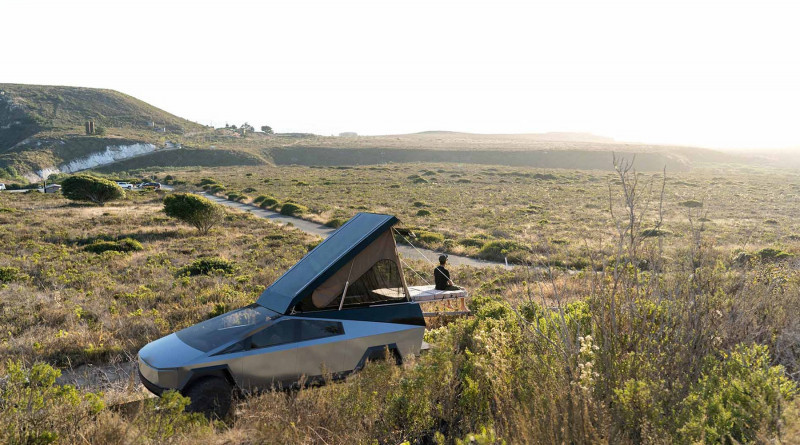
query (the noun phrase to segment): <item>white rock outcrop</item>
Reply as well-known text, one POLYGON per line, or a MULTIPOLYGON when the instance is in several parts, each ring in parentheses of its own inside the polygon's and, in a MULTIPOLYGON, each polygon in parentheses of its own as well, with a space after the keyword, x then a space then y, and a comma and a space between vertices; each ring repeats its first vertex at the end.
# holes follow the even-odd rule
POLYGON ((96 167, 135 157, 156 151, 159 148, 153 144, 147 143, 138 143, 127 145, 108 145, 104 151, 94 153, 86 157, 71 161, 58 167, 51 167, 39 170, 24 176, 31 181, 45 179, 50 175, 56 173, 71 173, 96 167))

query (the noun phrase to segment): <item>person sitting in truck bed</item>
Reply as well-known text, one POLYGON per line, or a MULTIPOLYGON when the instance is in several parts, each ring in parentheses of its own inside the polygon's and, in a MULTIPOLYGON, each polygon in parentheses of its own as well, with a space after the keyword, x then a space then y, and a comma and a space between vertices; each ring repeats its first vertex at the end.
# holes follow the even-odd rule
POLYGON ((440 265, 434 269, 435 287, 436 290, 461 290, 461 288, 454 285, 451 279, 450 272, 445 268, 448 259, 448 255, 444 254, 439 256, 439 261, 440 265))

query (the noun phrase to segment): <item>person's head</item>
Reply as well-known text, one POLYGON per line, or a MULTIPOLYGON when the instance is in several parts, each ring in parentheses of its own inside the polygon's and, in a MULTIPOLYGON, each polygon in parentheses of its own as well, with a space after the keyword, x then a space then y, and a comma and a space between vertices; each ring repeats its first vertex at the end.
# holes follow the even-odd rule
POLYGON ((447 261, 449 255, 443 254, 439 256, 439 261, 440 265, 445 265, 447 261))

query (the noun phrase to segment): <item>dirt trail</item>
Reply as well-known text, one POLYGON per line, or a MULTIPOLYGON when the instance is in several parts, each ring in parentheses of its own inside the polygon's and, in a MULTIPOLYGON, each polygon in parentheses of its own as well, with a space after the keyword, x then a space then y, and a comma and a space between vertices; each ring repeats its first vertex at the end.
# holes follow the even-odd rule
MULTIPOLYGON (((327 238, 335 229, 313 222, 290 216, 284 215, 274 211, 260 208, 254 205, 231 201, 217 196, 203 193, 204 196, 220 204, 240 210, 249 212, 258 217, 265 218, 282 225, 290 224, 305 232, 327 238)), ((403 258, 411 259, 426 260, 433 264, 438 264, 438 258, 441 253, 429 249, 417 248, 408 245, 398 244, 398 251, 403 258)), ((483 260, 448 253, 448 263, 454 266, 466 265, 473 267, 485 267, 506 266, 502 263, 483 260)))

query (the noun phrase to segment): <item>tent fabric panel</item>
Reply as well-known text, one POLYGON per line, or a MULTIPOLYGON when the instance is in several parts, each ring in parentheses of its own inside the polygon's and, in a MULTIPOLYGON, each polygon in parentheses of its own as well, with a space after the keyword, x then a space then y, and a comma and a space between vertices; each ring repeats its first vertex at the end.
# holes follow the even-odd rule
MULTIPOLYGON (((376 264, 380 260, 391 260, 398 268, 399 260, 394 239, 390 231, 386 231, 341 268, 316 289, 312 292, 312 300, 315 307, 320 308, 326 307, 333 301, 342 295, 346 282, 354 283, 376 264)), ((409 295, 404 285, 403 290, 406 296, 409 295)), ((403 271, 398 270, 401 277, 403 271)))
POLYGON ((257 300, 258 304, 280 313, 287 313, 296 302, 301 300, 314 289, 361 251, 375 239, 392 227, 398 221, 394 216, 368 213, 358 213, 305 256, 265 290, 257 300))

